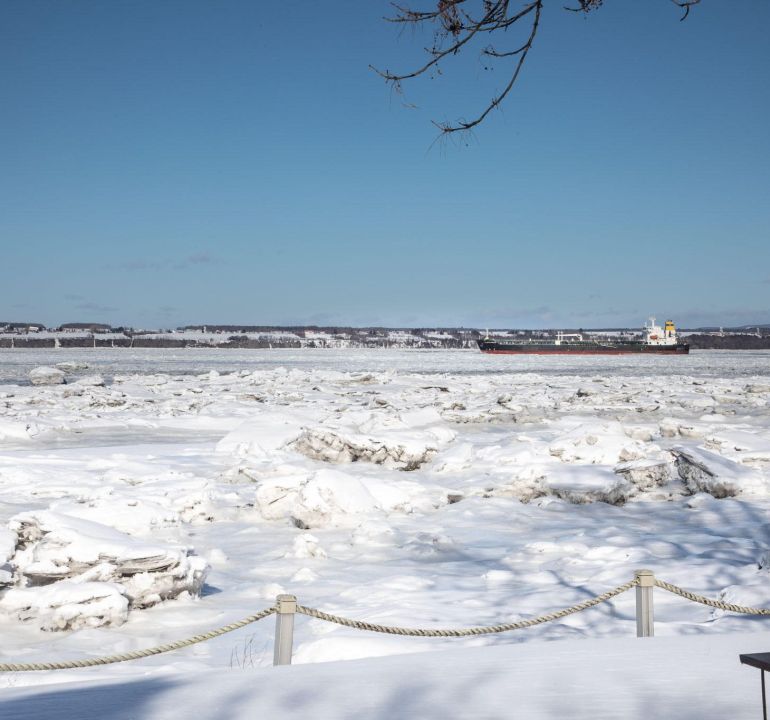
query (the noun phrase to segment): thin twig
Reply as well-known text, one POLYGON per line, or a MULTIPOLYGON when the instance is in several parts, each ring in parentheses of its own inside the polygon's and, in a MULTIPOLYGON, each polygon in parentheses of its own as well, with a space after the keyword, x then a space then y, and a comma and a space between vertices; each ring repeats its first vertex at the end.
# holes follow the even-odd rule
MULTIPOLYGON (((510 8, 514 0, 433 0, 436 8, 429 10, 416 10, 394 2, 395 16, 385 19, 390 22, 411 25, 433 25, 433 44, 424 49, 430 59, 413 71, 399 74, 369 66, 398 92, 402 91, 401 83, 432 71, 441 75, 441 61, 459 54, 468 47, 475 38, 494 34, 496 39, 506 38, 505 32, 525 17, 532 15, 532 23, 525 43, 508 49, 490 44, 481 50, 481 55, 497 60, 516 58, 508 81, 503 90, 493 97, 475 120, 460 120, 455 123, 432 121, 442 134, 470 130, 482 122, 507 97, 517 80, 540 27, 544 0, 532 0, 515 9, 510 8)), ((572 0, 578 4, 564 9, 574 12, 588 13, 602 6, 605 0, 572 0)), ((699 4, 701 0, 670 0, 684 12, 680 20, 686 19, 692 6, 699 4)))

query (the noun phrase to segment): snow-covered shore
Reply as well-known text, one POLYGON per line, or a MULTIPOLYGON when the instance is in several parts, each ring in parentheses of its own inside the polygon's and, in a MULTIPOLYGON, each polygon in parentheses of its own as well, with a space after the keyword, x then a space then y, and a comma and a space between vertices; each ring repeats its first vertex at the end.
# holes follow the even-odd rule
POLYGON ((201 720, 276 718, 284 720, 322 720, 419 718, 423 720, 549 720, 565 718, 572 720, 701 720, 706 717, 751 720, 761 716, 759 671, 739 664, 738 655, 748 649, 768 648, 770 633, 688 637, 615 640, 590 639, 447 651, 435 653, 291 667, 166 673, 129 677, 102 677, 36 688, 6 688, 1 692, 0 714, 12 720, 58 720, 71 717, 86 720, 170 720, 191 715, 201 720))
MULTIPOLYGON (((271 604, 279 592, 294 592, 303 604, 374 622, 425 627, 457 627, 504 622, 567 606, 629 580, 636 568, 651 567, 659 577, 697 592, 739 604, 770 607, 770 353, 706 352, 679 358, 505 358, 468 352, 370 351, 0 351, 0 589, 1 662, 31 662, 108 654, 174 640, 235 620, 271 604), (66 373, 63 385, 30 385, 29 372, 37 365, 58 366, 66 373)), ((417 652, 473 650, 473 662, 483 665, 486 652, 518 652, 521 643, 559 655, 570 639, 626 638, 634 634, 632 592, 598 608, 523 632, 461 640, 428 640, 374 636, 317 621, 298 621, 294 661, 300 664, 417 652)), ((226 638, 87 675, 116 681, 147 673, 165 683, 169 673, 270 665, 273 620, 226 638)), ((767 621, 727 614, 657 591, 655 643, 681 635, 683 646, 697 640, 767 628, 767 621)), ((0 676, 0 685, 76 681, 82 670, 56 674, 0 676)), ((740 646, 743 653, 769 649, 740 646)))

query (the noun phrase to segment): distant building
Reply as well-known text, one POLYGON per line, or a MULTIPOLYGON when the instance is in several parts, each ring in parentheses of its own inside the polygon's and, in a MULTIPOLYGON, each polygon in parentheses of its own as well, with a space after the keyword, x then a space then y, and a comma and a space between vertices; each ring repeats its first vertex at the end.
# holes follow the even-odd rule
POLYGON ((61 325, 58 329, 63 332, 81 332, 86 331, 94 333, 112 332, 112 329, 110 325, 98 323, 67 323, 61 325))
POLYGON ((39 332, 45 329, 45 325, 41 323, 23 323, 12 322, 8 323, 0 323, 0 329, 4 332, 14 333, 21 334, 19 333, 39 332))

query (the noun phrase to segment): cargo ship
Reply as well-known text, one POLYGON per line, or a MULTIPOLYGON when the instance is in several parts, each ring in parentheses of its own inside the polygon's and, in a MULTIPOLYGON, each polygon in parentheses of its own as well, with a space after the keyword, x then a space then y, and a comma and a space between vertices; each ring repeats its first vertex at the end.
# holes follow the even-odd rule
POLYGON ((477 341, 480 350, 485 353, 494 354, 538 354, 542 355, 569 354, 657 354, 689 354, 689 344, 679 341, 673 321, 667 320, 663 328, 655 324, 655 318, 650 318, 644 329, 640 339, 626 340, 614 340, 593 338, 585 339, 582 334, 558 332, 554 339, 527 339, 500 337, 490 337, 488 330, 485 337, 477 341))

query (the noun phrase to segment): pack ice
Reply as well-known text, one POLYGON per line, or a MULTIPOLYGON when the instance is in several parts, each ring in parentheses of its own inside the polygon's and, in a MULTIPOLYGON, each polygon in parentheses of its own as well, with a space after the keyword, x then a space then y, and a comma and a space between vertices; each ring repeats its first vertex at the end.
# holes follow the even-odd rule
MULTIPOLYGON (((651 567, 659 577, 709 596, 769 606, 770 366, 767 353, 696 353, 680 358, 505 358, 469 352, 189 350, 184 353, 97 350, 38 355, 0 387, 0 625, 8 639, 0 654, 48 661, 51 647, 33 633, 38 628, 82 631, 59 634, 62 651, 93 654, 169 641, 209 629, 273 604, 276 594, 292 591, 307 605, 377 622, 422 627, 459 627, 507 622, 572 604, 629 580, 636 568, 651 567), (56 367, 67 382, 36 385, 27 375, 34 366, 56 367)), ((631 595, 603 607, 509 636, 433 641, 374 636, 314 621, 298 623, 295 663, 422 651, 457 645, 634 634, 631 595)), ((658 594, 654 605, 661 634, 746 631, 746 619, 658 594)), ((260 622, 247 640, 222 641, 180 654, 189 666, 271 663, 270 626, 260 622)), ((20 363, 19 351, 7 351, 0 362, 20 363)), ((179 656, 153 662, 174 664, 179 656)))

